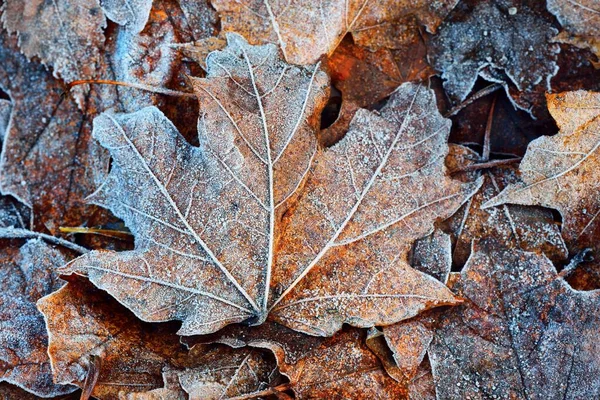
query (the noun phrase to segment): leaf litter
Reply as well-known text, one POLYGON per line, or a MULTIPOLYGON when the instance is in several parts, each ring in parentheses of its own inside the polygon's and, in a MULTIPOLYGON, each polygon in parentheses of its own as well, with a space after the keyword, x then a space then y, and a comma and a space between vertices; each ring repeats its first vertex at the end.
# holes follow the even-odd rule
POLYGON ((597 13, 592 2, 547 1, 324 2, 134 1, 60 0, 49 2, 4 2, 1 9, 0 128, 0 247, 1 269, 0 398, 194 399, 388 398, 596 398, 600 393, 596 339, 599 281, 594 175, 597 111, 597 13), (136 244, 102 234, 132 235, 136 244))

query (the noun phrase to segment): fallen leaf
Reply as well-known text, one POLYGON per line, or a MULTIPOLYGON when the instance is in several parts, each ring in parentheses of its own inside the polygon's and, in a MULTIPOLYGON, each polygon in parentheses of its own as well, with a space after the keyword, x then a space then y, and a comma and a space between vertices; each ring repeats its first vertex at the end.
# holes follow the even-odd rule
POLYGON ((43 63, 54 68, 54 74, 68 82, 93 77, 101 62, 101 50, 104 44, 104 35, 103 30, 106 26, 105 12, 117 22, 136 32, 141 31, 146 23, 152 2, 148 0, 102 0, 102 7, 97 0, 55 0, 51 2, 36 0, 25 2, 18 0, 6 0, 2 8, 2 23, 9 32, 18 34, 20 50, 29 58, 39 57, 43 63))
POLYGON ((257 327, 229 326, 223 331, 207 337, 182 338, 189 346, 198 343, 223 343, 237 348, 248 346, 269 349, 275 356, 280 372, 290 379, 289 387, 294 391, 297 399, 378 399, 403 398, 404 389, 386 374, 378 359, 365 344, 365 335, 361 331, 354 329, 340 331, 330 338, 313 337, 294 331, 276 323, 268 322, 257 327))
MULTIPOLYGON (((265 2, 257 0, 242 2, 231 0, 211 0, 221 19, 222 29, 227 32, 236 32, 242 34, 253 44, 278 43, 287 62, 294 64, 312 64, 322 56, 331 54, 339 44, 347 33, 352 33, 357 43, 371 47, 381 47, 381 41, 390 40, 393 47, 403 35, 397 31, 406 29, 405 21, 414 19, 427 27, 428 31, 433 32, 458 1, 454 0, 418 1, 400 1, 380 0, 373 2, 362 0, 332 0, 316 3, 310 1, 296 0, 288 2, 265 2)), ((383 42, 383 46, 391 44, 383 42)))
POLYGON ((505 82, 513 84, 521 91, 531 90, 534 86, 545 83, 545 89, 550 90, 549 81, 558 71, 556 62, 560 47, 551 43, 551 39, 559 32, 552 26, 551 20, 540 13, 536 8, 533 1, 531 5, 521 4, 517 7, 512 7, 501 1, 489 1, 483 2, 469 1, 463 3, 455 11, 454 16, 447 19, 432 39, 429 56, 433 67, 442 72, 444 86, 450 97, 459 102, 465 99, 473 87, 481 71, 488 67, 494 75, 503 74, 506 78, 505 82))
POLYGON ((200 149, 189 146, 160 111, 150 108, 128 115, 103 115, 95 120, 94 136, 112 152, 114 162, 110 175, 91 200, 108 208, 124 220, 137 239, 134 252, 90 252, 64 269, 86 274, 95 285, 107 291, 146 321, 183 320, 180 335, 211 333, 228 324, 252 319, 258 325, 270 315, 288 326, 313 334, 332 335, 345 322, 361 326, 392 323, 434 306, 456 303, 451 293, 437 281, 409 267, 403 260, 413 241, 429 232, 435 219, 451 215, 476 189, 478 184, 461 184, 446 177, 443 162, 450 123, 438 114, 432 92, 417 85, 402 85, 379 115, 361 109, 345 139, 327 151, 317 150, 315 131, 325 98, 326 76, 317 68, 301 69, 278 61, 275 46, 251 47, 238 35, 230 35, 227 49, 208 56, 208 78, 192 80, 202 108, 199 123, 200 149), (361 153, 366 147, 374 150, 376 156, 366 157, 361 153))
POLYGON ((555 15, 561 25, 565 28, 567 32, 563 32, 557 39, 562 42, 570 43, 578 47, 589 48, 594 51, 595 54, 600 57, 600 9, 596 0, 580 0, 576 1, 566 0, 547 0, 547 7, 550 12, 555 15), (568 31, 571 35, 566 34, 568 31))
POLYGON ((5 245, 0 255, 0 327, 0 380, 14 384, 37 396, 50 397, 71 393, 77 389, 72 386, 53 383, 49 357, 47 353, 48 339, 43 317, 36 308, 36 301, 43 296, 57 289, 64 283, 59 279, 55 269, 66 262, 65 258, 56 250, 45 244, 40 240, 29 240, 20 249, 5 245))
POLYGON ((541 137, 531 142, 519 168, 520 181, 510 185, 494 198, 483 204, 483 208, 497 206, 506 203, 528 205, 537 205, 557 209, 563 218, 562 234, 570 248, 581 249, 587 247, 596 247, 596 236, 600 231, 600 227, 596 218, 600 213, 600 205, 597 200, 598 187, 597 166, 599 159, 596 152, 600 144, 596 135, 600 122, 600 95, 592 92, 577 91, 552 95, 548 95, 548 108, 560 128, 560 134, 549 137, 541 137))
POLYGON ((127 30, 136 33, 141 32, 144 28, 148 19, 152 6, 152 0, 99 0, 100 5, 106 16, 106 17, 120 25, 124 26, 127 30))
POLYGON ((98 381, 92 393, 98 399, 118 399, 120 394, 143 391, 162 387, 162 368, 173 367, 186 362, 187 353, 179 343, 178 337, 173 333, 170 326, 153 326, 139 321, 129 312, 105 294, 88 283, 79 281, 71 281, 59 290, 39 300, 37 306, 44 316, 49 336, 48 352, 52 363, 52 370, 55 381, 64 384, 74 384, 82 388, 92 357, 97 357, 102 361, 98 381))
MULTIPOLYGON (((496 208, 481 208, 483 204, 497 195, 506 187, 518 181, 517 168, 509 165, 481 171, 461 173, 467 181, 475 179, 480 176, 484 176, 484 182, 478 193, 473 196, 457 213, 443 223, 444 229, 454 235, 455 240, 453 258, 455 265, 461 266, 465 264, 470 254, 472 241, 492 241, 500 243, 508 248, 520 248, 524 250, 544 254, 554 261, 561 261, 567 258, 568 252, 565 244, 562 238, 559 225, 555 222, 551 212, 540 207, 527 207, 515 205, 506 205, 496 208)), ((479 154, 463 146, 452 145, 450 153, 459 169, 482 162, 487 162, 479 154)))
POLYGON ((600 364, 597 354, 599 350, 597 335, 599 323, 597 312, 600 292, 579 292, 572 289, 557 273, 551 262, 544 256, 519 250, 480 248, 476 247, 453 288, 467 300, 464 304, 446 312, 441 319, 429 352, 438 398, 451 399, 480 398, 528 398, 537 399, 560 398, 596 398, 600 393, 600 364))
POLYGON ((164 387, 150 390, 145 392, 140 392, 128 393, 121 397, 125 400, 188 400, 187 394, 183 389, 179 381, 179 376, 176 370, 168 370, 163 372, 164 387))
MULTIPOLYGON (((276 365, 274 359, 257 350, 251 349, 232 349, 226 346, 218 346, 209 350, 201 349, 202 353, 194 358, 195 367, 186 369, 178 373, 179 381, 182 387, 189 396, 190 400, 216 400, 247 396, 247 398, 259 397, 250 394, 268 390, 271 377, 275 375, 276 365)), ((194 347, 190 351, 194 353, 194 347)))

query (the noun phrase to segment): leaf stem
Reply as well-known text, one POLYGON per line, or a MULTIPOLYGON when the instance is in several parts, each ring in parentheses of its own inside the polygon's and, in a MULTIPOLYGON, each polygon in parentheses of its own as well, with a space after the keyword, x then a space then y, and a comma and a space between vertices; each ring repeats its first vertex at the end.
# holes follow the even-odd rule
POLYGON ((73 87, 84 84, 104 84, 121 86, 128 87, 171 96, 181 97, 196 98, 196 95, 192 93, 173 90, 142 84, 131 83, 119 81, 102 79, 87 79, 85 80, 78 80, 71 82, 68 86, 68 90, 71 90, 73 87))
POLYGON ((46 234, 25 229, 9 227, 10 228, 0 228, 0 238, 7 239, 15 239, 38 238, 57 245, 62 246, 69 249, 82 254, 88 253, 90 250, 84 247, 71 242, 67 240, 46 234))

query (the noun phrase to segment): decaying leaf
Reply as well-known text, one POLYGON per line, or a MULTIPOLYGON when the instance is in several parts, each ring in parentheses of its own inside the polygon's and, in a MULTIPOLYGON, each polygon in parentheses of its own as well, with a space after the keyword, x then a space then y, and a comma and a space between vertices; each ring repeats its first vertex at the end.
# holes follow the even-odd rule
POLYGON ((73 392, 76 388, 72 386, 53 383, 50 362, 47 352, 48 340, 43 317, 36 308, 36 301, 43 296, 57 289, 64 283, 59 279, 55 269, 66 262, 63 256, 56 250, 38 240, 30 240, 19 249, 4 245, 0 258, 0 381, 5 381, 18 386, 33 394, 43 397, 51 397, 73 392))
POLYGON ((531 142, 519 168, 521 180, 506 187, 500 194, 483 205, 484 208, 507 203, 527 205, 537 205, 557 209, 563 217, 562 233, 568 245, 573 248, 596 247, 600 225, 597 218, 600 213, 600 204, 598 200, 598 164, 600 160, 597 155, 600 144, 597 135, 600 124, 600 95, 592 92, 578 91, 552 95, 548 95, 548 106, 560 129, 560 134, 549 137, 542 137, 531 142))
POLYGON ((142 30, 147 20, 151 5, 151 0, 83 0, 74 1, 68 0, 55 0, 51 1, 35 0, 24 2, 17 0, 6 0, 2 8, 2 23, 9 32, 19 34, 19 47, 28 58, 39 57, 43 63, 54 68, 55 76, 63 78, 66 82, 93 77, 100 64, 101 50, 104 44, 103 29, 106 25, 105 13, 116 22, 138 32, 142 30))
POLYGON ((379 0, 370 2, 365 0, 329 0, 322 2, 295 0, 287 2, 275 2, 256 0, 241 2, 233 0, 212 0, 213 5, 220 15, 223 31, 232 31, 242 34, 253 44, 275 43, 279 45, 287 61, 293 64, 310 64, 315 62, 323 55, 330 55, 339 44, 347 33, 352 33, 357 43, 371 47, 380 47, 386 39, 395 44, 401 37, 407 21, 411 22, 414 17, 432 33, 447 14, 456 4, 458 0, 412 1, 401 1, 379 0))
POLYGON ((183 320, 180 335, 210 333, 230 323, 245 321, 262 322, 269 316, 291 327, 316 335, 332 335, 345 322, 360 326, 394 323, 433 306, 456 303, 451 293, 438 281, 413 269, 404 260, 413 241, 429 232, 435 219, 449 216, 476 190, 479 184, 462 184, 447 177, 443 162, 450 123, 437 112, 433 92, 418 85, 403 84, 379 114, 360 109, 346 138, 330 149, 317 151, 315 129, 324 100, 325 75, 316 67, 304 70, 278 61, 274 45, 251 47, 238 35, 230 35, 227 49, 208 56, 208 78, 192 80, 201 105, 199 125, 200 149, 189 146, 160 111, 150 108, 128 115, 104 115, 95 120, 94 136, 112 153, 114 164, 109 177, 92 198, 94 202, 108 208, 124 220, 136 236, 136 251, 120 253, 91 252, 65 269, 85 274, 99 287, 109 292, 143 319, 148 321, 183 320))
POLYGON ((49 335, 48 353, 50 357, 55 381, 61 383, 82 386, 93 357, 97 357, 101 360, 100 374, 92 395, 102 400, 119 398, 120 392, 124 395, 131 392, 145 391, 163 386, 162 373, 163 368, 176 366, 186 361, 187 353, 181 346, 177 337, 169 326, 153 326, 140 321, 104 293, 86 282, 72 281, 57 291, 39 300, 37 306, 44 316, 49 335))
MULTIPOLYGON (((509 164, 504 166, 483 171, 461 173, 463 179, 472 180, 481 174, 484 178, 484 182, 479 192, 472 197, 457 213, 443 223, 445 229, 453 234, 455 238, 453 257, 453 262, 460 266, 464 265, 470 254, 472 241, 491 241, 499 243, 510 248, 520 248, 524 250, 545 254, 553 260, 559 261, 566 259, 568 252, 565 244, 562 239, 559 226, 554 220, 551 211, 538 208, 513 205, 506 205, 496 208, 481 208, 483 204, 497 195, 507 186, 518 182, 517 169, 509 164)), ((456 163, 458 168, 476 164, 483 161, 477 153, 463 146, 452 145, 450 154, 453 159, 451 163, 456 163)))
POLYGON ((299 399, 378 399, 401 398, 405 389, 387 375, 378 359, 365 344, 365 335, 361 331, 352 329, 339 332, 330 338, 312 337, 289 329, 275 323, 268 322, 258 327, 229 326, 224 331, 208 337, 184 338, 187 344, 215 342, 224 343, 237 348, 247 346, 269 349, 274 353, 280 372, 290 379, 289 386, 299 399))
POLYGON ((505 82, 513 84, 521 91, 532 89, 535 85, 543 84, 550 90, 550 80, 558 71, 556 61, 560 48, 557 44, 552 44, 551 40, 558 32, 552 25, 552 21, 539 13, 534 3, 528 4, 524 2, 515 5, 503 0, 482 1, 465 1, 455 10, 454 17, 450 17, 440 28, 438 34, 432 38, 430 56, 433 67, 442 72, 444 87, 450 96, 457 101, 463 101, 472 89, 481 71, 488 68, 488 75, 492 74, 497 77, 506 76, 505 82))
MULTIPOLYGON (((224 346, 219 346, 206 350, 203 346, 199 349, 202 353, 197 356, 192 355, 195 366, 184 370, 178 373, 180 383, 185 392, 189 394, 189 399, 205 400, 216 400, 232 398, 245 395, 252 399, 251 393, 259 392, 268 388, 271 377, 276 376, 275 371, 276 367, 275 360, 258 350, 246 348, 237 350, 224 346)), ((194 353, 195 347, 190 351, 194 353)))
POLYGON ((551 262, 544 256, 518 250, 475 248, 454 289, 467 300, 465 304, 449 310, 442 319, 429 351, 438 397, 446 399, 529 398, 535 399, 564 398, 570 399, 595 398, 600 394, 600 360, 597 355, 600 349, 597 339, 599 291, 579 292, 572 289, 557 273, 551 262))

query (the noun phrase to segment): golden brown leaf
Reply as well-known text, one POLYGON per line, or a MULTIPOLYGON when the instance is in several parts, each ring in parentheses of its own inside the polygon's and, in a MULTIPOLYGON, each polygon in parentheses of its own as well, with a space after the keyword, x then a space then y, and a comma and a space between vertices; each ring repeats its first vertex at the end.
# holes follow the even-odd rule
POLYGON ((479 183, 462 184, 447 177, 443 162, 450 123, 438 113, 433 92, 418 85, 402 85, 379 114, 360 109, 345 140, 326 150, 317 150, 315 130, 325 98, 326 76, 317 68, 295 68, 278 59, 275 46, 250 47, 239 35, 228 35, 229 47, 208 56, 208 78, 192 80, 202 105, 199 123, 200 149, 189 146, 159 110, 148 108, 130 115, 105 114, 95 120, 94 136, 112 152, 114 163, 109 177, 92 198, 124 219, 138 240, 136 250, 122 253, 93 252, 80 258, 64 270, 86 274, 96 285, 112 294, 146 321, 184 320, 180 334, 210 333, 232 322, 262 323, 268 315, 296 329, 316 335, 332 335, 345 322, 360 326, 385 325, 409 318, 430 307, 457 302, 440 282, 411 268, 404 260, 412 242, 432 230, 435 219, 449 217, 477 188, 479 183))
POLYGON ((100 374, 92 396, 102 399, 117 399, 121 393, 144 391, 162 386, 162 369, 184 362, 187 353, 181 346, 177 337, 168 326, 154 326, 140 322, 129 312, 105 294, 86 282, 72 281, 59 290, 39 300, 37 306, 44 316, 49 334, 49 352, 55 381, 83 386, 92 357, 98 357, 101 361, 100 374))
POLYGON ((538 205, 557 209, 563 217, 562 233, 568 245, 573 248, 596 247, 596 238, 600 230, 597 217, 600 213, 600 204, 598 200, 598 175, 600 159, 597 154, 600 143, 597 134, 600 123, 600 95, 590 92, 578 91, 552 95, 548 95, 548 107, 561 130, 558 135, 536 139, 529 146, 519 168, 521 180, 508 186, 498 195, 483 205, 484 208, 496 206, 506 203, 529 205, 538 205))

